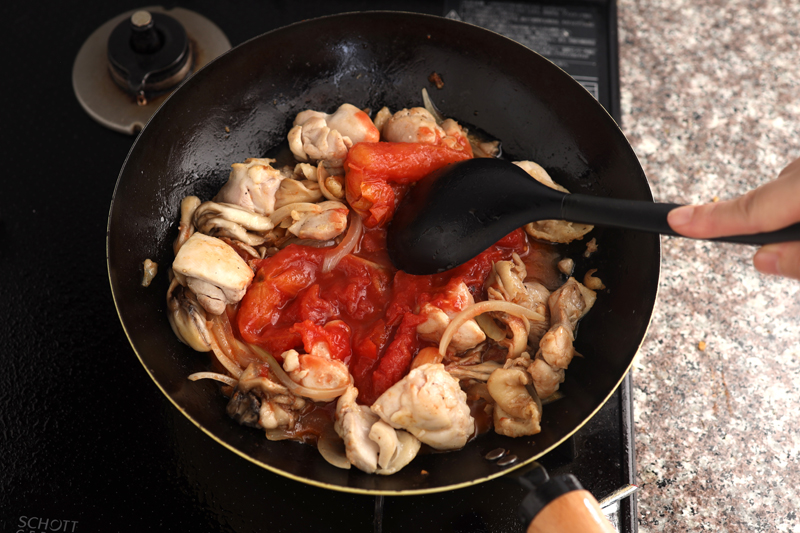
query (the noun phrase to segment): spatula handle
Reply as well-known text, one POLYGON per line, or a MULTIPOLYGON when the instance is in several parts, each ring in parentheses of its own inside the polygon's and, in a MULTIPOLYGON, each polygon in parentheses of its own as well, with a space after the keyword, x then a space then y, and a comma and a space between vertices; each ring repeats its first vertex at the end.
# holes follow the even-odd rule
MULTIPOLYGON (((581 223, 622 228, 674 236, 681 236, 670 227, 667 221, 667 213, 682 205, 669 203, 656 203, 641 201, 606 198, 577 194, 569 194, 564 197, 562 204, 562 219, 581 223)), ((770 232, 705 239, 710 241, 760 245, 800 240, 800 222, 782 229, 770 232)))

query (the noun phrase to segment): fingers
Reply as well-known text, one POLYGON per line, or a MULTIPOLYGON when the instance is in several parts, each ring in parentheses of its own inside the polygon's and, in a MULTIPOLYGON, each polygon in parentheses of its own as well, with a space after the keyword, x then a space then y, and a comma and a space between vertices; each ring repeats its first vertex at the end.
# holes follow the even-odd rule
POLYGON ((733 200, 694 206, 686 206, 675 209, 668 214, 668 222, 673 229, 683 235, 696 238, 706 238, 773 231, 787 226, 800 220, 800 160, 796 160, 784 169, 777 179, 733 200))
POLYGON ((766 245, 759 249, 755 255, 753 260, 755 268, 762 273, 782 276, 796 279, 800 279, 800 242, 785 243, 766 245))

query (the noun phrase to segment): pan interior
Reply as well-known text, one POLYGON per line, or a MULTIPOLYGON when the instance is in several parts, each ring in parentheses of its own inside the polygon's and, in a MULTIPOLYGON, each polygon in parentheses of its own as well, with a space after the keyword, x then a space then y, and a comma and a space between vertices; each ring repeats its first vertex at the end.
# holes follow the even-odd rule
POLYGON ((472 441, 462 451, 421 456, 399 473, 385 477, 337 469, 325 462, 314 448, 294 442, 269 442, 260 431, 240 426, 225 415, 225 401, 214 382, 188 382, 186 375, 208 369, 208 355, 196 353, 175 338, 166 319, 165 298, 181 199, 190 193, 209 200, 227 179, 231 164, 249 157, 262 157, 284 140, 295 114, 307 108, 330 112, 344 102, 375 111, 384 105, 393 110, 422 105, 421 91, 424 86, 444 115, 478 127, 502 142, 506 156, 536 161, 572 192, 651 201, 650 189, 636 156, 613 120, 593 97, 556 66, 530 50, 498 34, 463 23, 432 16, 387 12, 339 15, 306 21, 259 36, 237 47, 200 70, 165 102, 137 139, 120 173, 110 211, 107 244, 109 277, 120 320, 139 359, 160 389, 187 417, 224 446, 263 467, 304 482, 343 491, 383 494, 410 494, 446 490, 479 482, 502 474, 504 469, 483 459, 484 452, 502 446, 526 463, 565 440, 598 410, 624 377, 645 335, 658 288, 660 249, 658 236, 598 228, 593 231, 601 248, 587 260, 582 257, 586 242, 577 241, 570 249, 578 273, 594 267, 609 290, 600 292, 595 307, 581 323, 575 349, 585 357, 573 360, 562 388, 566 397, 545 407, 541 434, 512 440, 492 433, 472 441), (142 263, 147 258, 159 263, 161 271, 149 288, 141 287, 142 263), (438 90, 427 80, 436 71, 445 84, 438 90))

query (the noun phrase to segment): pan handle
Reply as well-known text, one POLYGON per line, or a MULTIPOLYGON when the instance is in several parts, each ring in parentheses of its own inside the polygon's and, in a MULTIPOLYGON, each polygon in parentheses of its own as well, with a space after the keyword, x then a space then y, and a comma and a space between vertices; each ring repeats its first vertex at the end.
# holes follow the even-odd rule
POLYGON ((552 478, 537 487, 524 498, 519 510, 521 517, 529 523, 527 533, 617 533, 615 529, 604 515, 596 499, 582 487, 574 476, 568 474, 552 478))

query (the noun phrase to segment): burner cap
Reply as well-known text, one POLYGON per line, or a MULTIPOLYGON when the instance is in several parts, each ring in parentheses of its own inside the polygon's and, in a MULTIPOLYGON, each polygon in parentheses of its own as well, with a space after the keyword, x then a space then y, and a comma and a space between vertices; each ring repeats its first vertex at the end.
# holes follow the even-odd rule
POLYGON ((82 46, 74 63, 72 77, 74 91, 79 102, 90 116, 103 125, 118 132, 134 134, 140 130, 167 96, 195 71, 232 47, 227 38, 217 26, 201 15, 182 8, 166 10, 158 5, 126 12, 108 21, 94 32, 82 46))
POLYGON ((116 26, 109 37, 107 46, 110 72, 114 81, 125 90, 137 97, 137 103, 145 106, 147 97, 173 88, 187 77, 192 68, 192 52, 186 32, 181 23, 172 17, 159 13, 153 13, 144 10, 135 12, 128 20, 122 22, 116 26))

